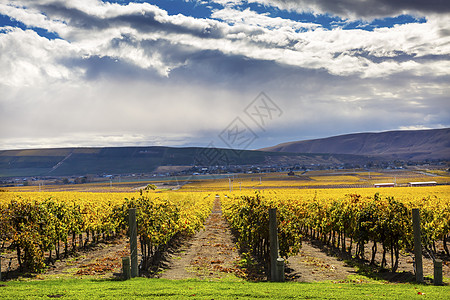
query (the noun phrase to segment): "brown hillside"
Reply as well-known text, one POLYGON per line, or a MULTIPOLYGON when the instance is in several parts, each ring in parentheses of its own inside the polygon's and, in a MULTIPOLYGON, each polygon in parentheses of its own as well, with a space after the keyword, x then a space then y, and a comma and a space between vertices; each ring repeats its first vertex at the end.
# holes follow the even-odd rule
POLYGON ((393 158, 417 160, 432 159, 450 159, 450 127, 443 129, 421 130, 399 131, 393 131, 377 133, 359 133, 336 136, 325 138, 284 143, 271 147, 260 149, 264 151, 281 152, 306 153, 322 153, 387 156, 393 158))

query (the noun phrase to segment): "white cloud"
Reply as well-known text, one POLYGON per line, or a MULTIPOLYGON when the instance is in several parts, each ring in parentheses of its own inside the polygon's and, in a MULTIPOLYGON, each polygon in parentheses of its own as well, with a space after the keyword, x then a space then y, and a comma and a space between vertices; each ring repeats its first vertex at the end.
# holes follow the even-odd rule
POLYGON ((31 30, 25 30, 8 27, 6 31, 0 34, 0 72, 0 80, 4 85, 19 86, 25 86, 45 84, 54 80, 69 80, 82 74, 81 70, 76 68, 70 69, 57 61, 62 58, 77 55, 77 49, 65 41, 61 40, 49 40, 40 36, 31 30))
MULTIPOLYGON (((333 74, 342 75, 358 74, 364 77, 383 76, 394 73, 423 68, 422 63, 396 63, 397 52, 415 56, 434 55, 448 55, 450 51, 449 37, 441 34, 448 26, 449 17, 436 17, 423 24, 407 24, 390 28, 377 29, 372 32, 361 30, 325 30, 314 24, 297 22, 256 13, 248 9, 240 11, 231 8, 215 11, 212 16, 227 23, 206 19, 197 19, 181 15, 170 16, 164 11, 152 5, 131 3, 125 6, 98 2, 76 1, 66 7, 77 10, 72 14, 79 15, 81 11, 85 20, 80 27, 65 9, 53 7, 48 15, 54 15, 54 19, 41 23, 46 29, 56 31, 61 37, 66 38, 86 56, 105 56, 133 63, 145 69, 151 68, 157 70, 162 76, 168 76, 171 70, 185 64, 167 60, 164 56, 164 49, 156 49, 144 48, 141 42, 147 40, 163 40, 176 47, 181 46, 194 47, 195 51, 214 50, 233 55, 242 55, 252 59, 272 60, 299 67, 326 69, 333 74), (375 58, 392 58, 391 62, 378 63, 367 57, 355 54, 355 49, 375 58), (52 26, 55 22, 65 25, 60 28, 52 26)), ((33 23, 28 20, 27 15, 15 12, 14 17, 24 22, 33 23)))
POLYGON ((2 149, 25 149, 48 148, 75 147, 108 147, 131 146, 146 146, 150 145, 155 146, 179 146, 185 144, 186 136, 167 136, 163 137, 159 136, 146 136, 141 134, 123 133, 119 133, 106 135, 99 133, 97 134, 84 132, 61 136, 41 137, 32 139, 26 138, 2 139, 2 149))
POLYGON ((9 4, 0 3, 0 14, 8 16, 14 19, 19 20, 26 25, 30 27, 35 27, 46 28, 50 32, 65 32, 67 28, 66 24, 60 20, 57 19, 53 20, 48 19, 44 14, 38 10, 33 8, 25 9, 22 7, 9 4))
POLYGON ((315 29, 322 26, 320 24, 308 23, 294 21, 289 19, 285 19, 278 17, 273 18, 268 16, 268 13, 264 14, 259 14, 253 11, 248 8, 243 11, 227 7, 220 10, 216 10, 212 13, 211 17, 217 19, 223 20, 232 25, 239 24, 243 24, 251 26, 260 27, 271 29, 282 29, 285 31, 293 32, 301 30, 315 29))

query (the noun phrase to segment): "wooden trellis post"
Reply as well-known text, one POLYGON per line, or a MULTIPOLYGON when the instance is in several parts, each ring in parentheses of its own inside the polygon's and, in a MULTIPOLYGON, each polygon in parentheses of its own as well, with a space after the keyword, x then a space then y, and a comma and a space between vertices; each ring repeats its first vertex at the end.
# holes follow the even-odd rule
POLYGON ((129 210, 129 223, 130 245, 131 267, 131 277, 137 277, 138 275, 138 266, 137 245, 137 235, 136 214, 136 208, 132 208, 130 209, 129 210))
POLYGON ((123 257, 122 260, 122 268, 123 278, 126 280, 131 278, 130 257, 123 257))
POLYGON ((443 285, 443 273, 442 275, 443 269, 442 271, 443 265, 443 261, 439 259, 435 259, 434 262, 434 285, 443 285))
POLYGON ((413 226, 414 242, 414 254, 415 268, 416 282, 420 283, 424 282, 423 273, 422 251, 421 240, 420 217, 420 213, 419 209, 412 209, 413 226))
POLYGON ((275 282, 279 282, 284 281, 284 259, 279 257, 278 249, 279 251, 278 236, 277 224, 276 213, 276 208, 269 208, 269 228, 270 250, 270 280, 275 282))

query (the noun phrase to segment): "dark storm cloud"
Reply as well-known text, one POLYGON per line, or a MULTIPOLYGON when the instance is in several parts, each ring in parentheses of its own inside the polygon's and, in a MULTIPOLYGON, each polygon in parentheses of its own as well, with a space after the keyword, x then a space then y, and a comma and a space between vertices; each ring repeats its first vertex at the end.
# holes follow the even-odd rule
POLYGON ((391 52, 390 55, 376 55, 367 50, 361 48, 359 49, 352 49, 345 52, 337 52, 333 54, 333 57, 336 58, 342 55, 348 55, 354 57, 359 57, 364 58, 374 63, 378 64, 383 62, 392 61, 399 62, 399 63, 411 61, 412 62, 422 62, 420 63, 435 61, 450 61, 450 55, 446 54, 438 55, 439 54, 419 55, 416 53, 407 53, 403 51, 396 50, 391 52))
POLYGON ((159 81, 163 79, 160 74, 153 69, 146 69, 140 68, 133 64, 124 61, 120 61, 111 57, 94 55, 87 58, 67 58, 59 60, 59 62, 69 68, 82 68, 84 71, 83 79, 88 81, 91 80, 106 79, 116 81, 125 80, 140 80, 142 79, 155 81, 159 81))
POLYGON ((350 17, 348 16, 367 18, 373 18, 397 15, 410 12, 415 12, 423 14, 433 13, 438 14, 445 14, 450 12, 450 2, 447 0, 306 0, 274 0, 272 1, 260 1, 263 2, 268 2, 276 4, 281 7, 289 8, 299 10, 311 8, 317 8, 326 14, 326 12, 338 15, 344 17, 350 17))
POLYGON ((66 6, 58 2, 54 2, 56 3, 42 5, 36 4, 38 5, 33 6, 43 12, 50 17, 55 18, 62 18, 70 25, 79 28, 91 30, 94 29, 105 29, 109 27, 108 23, 101 19, 86 13, 81 10, 75 8, 71 8, 66 6))
POLYGON ((223 30, 218 26, 218 22, 212 21, 206 27, 197 27, 187 21, 180 24, 176 24, 169 22, 163 22, 157 19, 157 9, 151 10, 147 9, 143 11, 130 14, 124 13, 117 16, 105 16, 99 17, 76 8, 66 6, 65 3, 56 3, 34 6, 44 12, 49 16, 55 18, 62 18, 71 26, 85 30, 103 30, 120 26, 130 27, 144 33, 153 32, 161 32, 179 34, 187 34, 201 38, 222 38, 224 34, 223 30))
POLYGON ((179 66, 171 70, 169 77, 163 77, 153 69, 145 69, 133 63, 107 56, 96 55, 85 58, 63 58, 59 62, 69 68, 81 67, 84 71, 84 77, 87 81, 103 78, 117 80, 150 80, 154 82, 171 82, 175 84, 205 84, 211 86, 221 86, 230 89, 252 89, 256 87, 266 85, 274 81, 278 82, 274 86, 289 84, 290 78, 304 81, 320 73, 332 77, 324 70, 304 69, 278 63, 274 61, 252 59, 242 55, 226 54, 218 50, 204 50, 194 49, 181 44, 173 44, 166 40, 138 40, 123 34, 121 38, 113 39, 110 43, 110 48, 120 48, 126 46, 143 49, 148 56, 156 53, 160 55, 159 59, 166 64, 179 66))

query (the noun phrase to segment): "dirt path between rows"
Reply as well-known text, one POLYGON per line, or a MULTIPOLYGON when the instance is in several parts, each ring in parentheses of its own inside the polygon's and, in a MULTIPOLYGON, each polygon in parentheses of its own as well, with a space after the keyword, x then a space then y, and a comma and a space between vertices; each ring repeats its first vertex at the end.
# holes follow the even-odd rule
POLYGON ((189 278, 206 279, 220 279, 227 277, 231 274, 242 276, 242 271, 236 266, 241 258, 233 240, 231 232, 228 225, 222 216, 220 200, 217 196, 214 203, 211 214, 205 223, 204 229, 199 232, 191 239, 183 241, 181 247, 167 256, 167 264, 160 271, 159 278, 172 279, 185 279, 189 278))
POLYGON ((341 281, 346 280, 349 275, 355 275, 356 271, 355 268, 347 264, 341 259, 337 257, 328 255, 314 246, 310 241, 302 241, 302 247, 298 255, 287 258, 286 271, 286 279, 299 282, 311 282, 331 280, 334 281, 341 281))
POLYGON ((84 249, 80 250, 74 255, 67 258, 63 258, 50 265, 44 275, 38 275, 43 277, 50 276, 74 276, 78 277, 89 276, 98 276, 104 278, 112 278, 120 275, 122 266, 122 257, 130 255, 128 237, 123 236, 113 241, 102 242, 84 249))
MULTIPOLYGON (((380 271, 374 265, 372 272, 368 260, 371 256, 371 250, 373 243, 369 242, 365 246, 366 260, 361 260, 341 251, 315 240, 313 241, 306 239, 302 243, 302 247, 299 254, 288 258, 287 271, 287 276, 290 280, 304 282, 324 281, 327 280, 336 281, 349 280, 348 275, 357 275, 359 267, 361 274, 381 280, 392 282, 402 282, 415 281, 413 261, 413 255, 408 253, 401 253, 399 259, 399 264, 397 272, 392 272, 388 269, 380 271)), ((433 259, 424 252, 423 258, 423 273, 426 282, 432 283, 431 277, 434 271, 433 259)), ((447 256, 440 254, 435 257, 443 260, 443 277, 450 277, 450 262, 447 256)), ((382 259, 382 251, 378 250, 375 257, 376 265, 379 266, 382 259)), ((388 261, 388 268, 390 268, 390 253, 387 253, 386 257, 388 261)), ((352 253, 355 254, 355 244, 352 248, 352 253)), ((439 249, 439 253, 443 253, 443 248, 439 249)), ((378 243, 378 249, 383 247, 378 243)), ((350 279, 359 281, 355 277, 350 279)))
MULTIPOLYGON (((230 273, 243 278, 266 280, 265 272, 260 268, 259 274, 248 274, 245 269, 241 269, 238 264, 241 259, 228 224, 222 215, 219 198, 216 198, 212 212, 205 224, 204 230, 200 231, 191 239, 183 242, 182 246, 174 253, 168 255, 167 262, 160 271, 159 278, 174 279, 182 279, 193 278, 215 280, 227 277, 230 273)), ((288 258, 286 279, 301 282, 309 282, 329 280, 343 281, 350 275, 356 274, 356 270, 337 257, 329 256, 315 247, 309 242, 305 240, 299 255, 288 258)))

